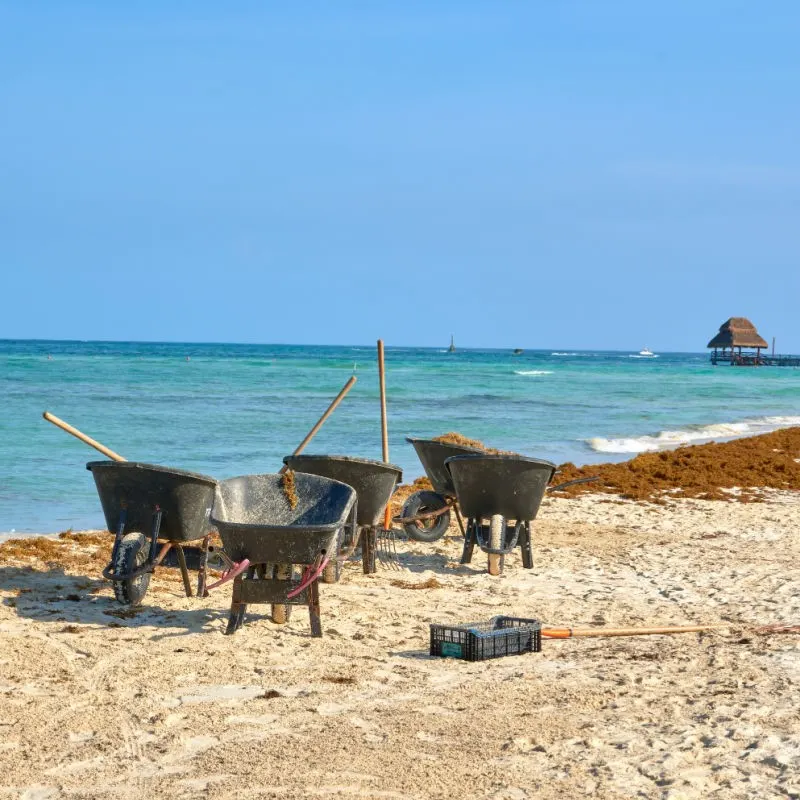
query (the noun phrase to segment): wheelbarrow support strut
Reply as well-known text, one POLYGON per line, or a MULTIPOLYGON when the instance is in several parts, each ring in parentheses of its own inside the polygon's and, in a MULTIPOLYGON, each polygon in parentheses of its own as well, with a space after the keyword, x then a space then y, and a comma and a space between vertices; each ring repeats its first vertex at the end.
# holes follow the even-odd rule
MULTIPOLYGON (((159 535, 164 512, 156 505, 153 514, 149 554, 147 562, 131 572, 124 574, 116 574, 115 567, 118 553, 121 542, 124 537, 127 520, 127 513, 125 506, 121 509, 113 546, 111 560, 102 573, 105 578, 113 582, 130 581, 148 572, 154 572, 156 567, 160 565, 171 549, 175 549, 178 563, 181 573, 186 596, 190 598, 193 594, 187 564, 182 544, 175 542, 162 542, 159 551, 159 535)), ((198 579, 198 596, 205 596, 206 566, 209 536, 203 539, 201 562, 198 579)))

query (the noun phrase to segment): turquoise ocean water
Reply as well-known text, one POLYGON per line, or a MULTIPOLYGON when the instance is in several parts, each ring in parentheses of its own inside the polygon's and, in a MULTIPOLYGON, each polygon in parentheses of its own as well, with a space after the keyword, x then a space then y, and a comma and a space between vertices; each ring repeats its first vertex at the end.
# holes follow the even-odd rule
MULTIPOLYGON (((0 532, 43 532, 104 526, 100 506, 86 462, 103 456, 41 419, 47 409, 131 460, 165 464, 222 477, 279 470, 284 455, 290 454, 354 371, 359 381, 305 452, 334 453, 381 459, 379 394, 376 353, 371 347, 321 346, 0 341, 0 532)), ((500 448, 561 462, 585 463, 629 458, 638 452, 690 442, 757 433, 800 422, 800 370, 788 368, 741 369, 710 366, 706 354, 659 353, 657 358, 638 357, 637 352, 529 351, 515 357, 510 351, 386 348, 390 460, 402 467, 407 481, 423 473, 406 436, 433 436, 452 429, 500 448)))

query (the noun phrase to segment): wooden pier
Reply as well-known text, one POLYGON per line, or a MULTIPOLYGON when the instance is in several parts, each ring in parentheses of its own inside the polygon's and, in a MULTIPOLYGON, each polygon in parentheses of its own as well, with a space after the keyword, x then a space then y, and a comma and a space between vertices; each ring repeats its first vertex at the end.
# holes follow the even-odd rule
POLYGON ((743 354, 727 351, 729 352, 715 352, 711 354, 710 362, 714 365, 727 364, 733 366, 772 366, 779 367, 783 366, 792 367, 800 367, 800 356, 792 355, 765 355, 743 354))

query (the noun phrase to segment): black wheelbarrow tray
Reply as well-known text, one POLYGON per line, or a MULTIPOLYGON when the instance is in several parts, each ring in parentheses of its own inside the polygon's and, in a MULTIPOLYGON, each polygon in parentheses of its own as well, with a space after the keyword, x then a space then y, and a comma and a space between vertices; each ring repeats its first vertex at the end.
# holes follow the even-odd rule
POLYGON ((286 622, 289 605, 308 605, 313 636, 322 636, 319 612, 318 580, 329 560, 336 557, 339 539, 346 524, 355 525, 357 513, 355 489, 345 484, 325 477, 296 472, 292 476, 293 489, 285 488, 286 476, 278 474, 249 475, 232 478, 218 483, 210 521, 220 534, 225 552, 236 562, 250 561, 247 571, 234 579, 230 617, 226 633, 234 633, 242 624, 247 603, 272 603, 274 622, 286 622), (305 568, 299 581, 292 580, 292 568, 296 564, 305 568), (297 504, 292 508, 289 498, 293 495, 297 504))
POLYGON ((174 553, 181 571, 186 596, 192 595, 187 566, 187 557, 191 566, 198 569, 198 595, 205 595, 206 568, 210 525, 209 521, 217 480, 208 476, 162 466, 137 462, 97 461, 86 464, 94 478, 108 529, 116 534, 110 563, 103 571, 103 576, 113 582, 116 599, 125 604, 138 605, 146 594, 152 572, 159 565, 175 565, 169 557, 174 553), (186 547, 186 542, 202 540, 202 547, 186 547))
POLYGON ((533 567, 530 531, 531 522, 535 519, 549 483, 556 471, 556 465, 548 461, 515 455, 460 455, 446 460, 446 467, 451 475, 461 511, 468 519, 462 563, 470 563, 475 543, 489 556, 489 573, 497 575, 502 571, 503 557, 519 545, 522 552, 523 567, 533 567))
POLYGON ((410 538, 424 542, 433 542, 441 538, 450 526, 450 509, 455 511, 460 529, 465 534, 463 522, 457 506, 455 505, 456 493, 451 476, 445 465, 447 459, 462 455, 479 455, 485 453, 482 450, 435 440, 407 437, 406 441, 413 445, 427 476, 433 487, 433 491, 425 490, 419 491, 409 496, 403 506, 400 520, 406 533, 410 538))
POLYGON ((385 510, 397 485, 402 479, 402 470, 397 466, 378 461, 339 455, 301 455, 286 456, 283 460, 288 468, 297 472, 322 476, 347 484, 355 490, 357 497, 356 529, 347 529, 348 537, 344 540, 338 558, 323 572, 323 582, 335 582, 339 577, 339 565, 351 555, 361 541, 363 571, 368 574, 376 572, 376 528, 382 525, 385 510))

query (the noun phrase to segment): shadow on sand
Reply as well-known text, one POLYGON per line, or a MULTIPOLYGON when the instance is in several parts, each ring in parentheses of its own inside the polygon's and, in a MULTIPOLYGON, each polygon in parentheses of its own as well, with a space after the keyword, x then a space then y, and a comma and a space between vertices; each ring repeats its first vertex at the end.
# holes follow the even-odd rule
MULTIPOLYGON (((44 568, 0 566, 0 586, 7 590, 17 590, 17 596, 3 598, 4 605, 15 609, 18 616, 44 623, 97 625, 112 628, 125 628, 158 627, 162 630, 152 635, 153 640, 207 631, 216 623, 220 624, 228 618, 227 598, 220 597, 220 608, 210 608, 204 605, 189 609, 165 609, 157 607, 158 594, 147 595, 142 606, 132 607, 119 604, 111 594, 109 583, 101 579, 66 573, 61 565, 51 564, 44 568)), ((182 597, 182 585, 178 584, 174 593, 182 597)), ((185 598, 190 604, 193 599, 185 598)))
MULTIPOLYGON (((486 562, 481 563, 480 553, 477 548, 472 562, 468 564, 459 563, 461 552, 456 556, 435 552, 438 542, 427 544, 411 540, 403 533, 395 530, 396 539, 394 545, 389 546, 391 552, 376 556, 376 565, 379 573, 388 574, 398 567, 414 573, 432 572, 445 576, 479 574, 486 571, 486 562), (407 547, 421 548, 424 552, 408 552, 407 547)), ((358 547, 348 560, 348 565, 361 561, 361 551, 358 547)), ((459 543, 460 548, 463 544, 463 537, 448 537, 455 538, 459 543)))

